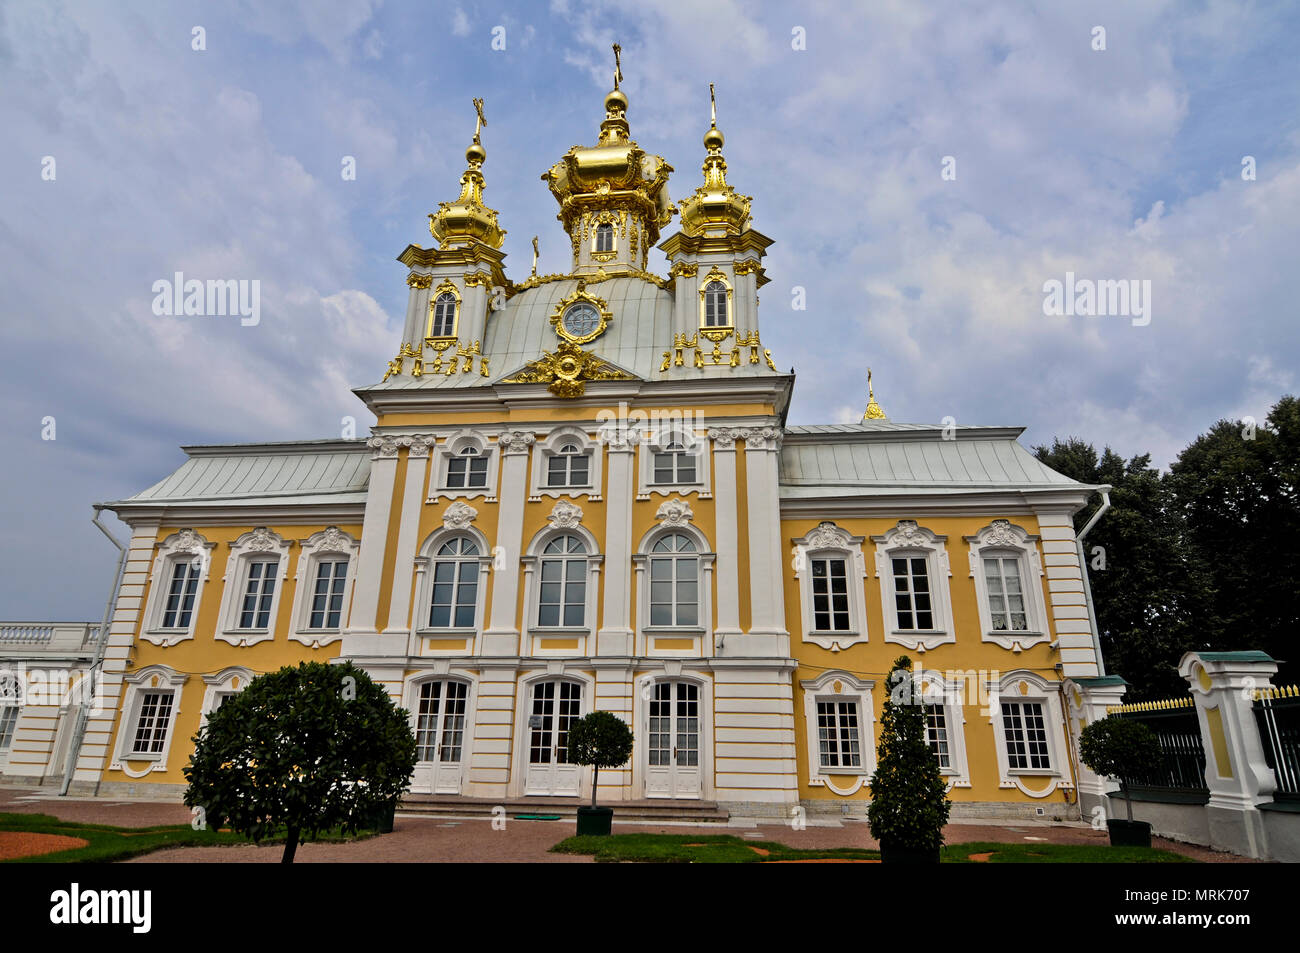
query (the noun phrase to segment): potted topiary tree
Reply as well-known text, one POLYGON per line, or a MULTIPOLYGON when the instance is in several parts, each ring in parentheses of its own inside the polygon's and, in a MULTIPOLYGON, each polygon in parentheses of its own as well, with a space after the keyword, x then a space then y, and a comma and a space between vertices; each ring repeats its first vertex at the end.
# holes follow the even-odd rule
POLYGON ((1126 805, 1127 820, 1107 818, 1111 846, 1151 846, 1151 827, 1149 823, 1133 820, 1130 784, 1132 779, 1161 768, 1163 757, 1157 737, 1147 726, 1137 721, 1112 715, 1088 724, 1080 734, 1079 746, 1080 760, 1099 776, 1113 778, 1120 781, 1126 805))
POLYGON ((614 714, 604 711, 594 711, 570 725, 567 742, 568 758, 572 762, 593 767, 591 806, 578 808, 577 835, 610 835, 613 810, 608 807, 597 807, 596 803, 599 769, 604 768, 615 768, 627 762, 632 752, 633 734, 625 722, 614 714))
POLYGON ((880 843, 882 863, 938 863, 943 839, 942 831, 949 817, 950 806, 939 763, 927 740, 925 702, 913 676, 911 660, 904 656, 896 660, 888 678, 889 694, 885 701, 881 718, 876 770, 870 782, 871 801, 867 810, 871 834, 880 843))

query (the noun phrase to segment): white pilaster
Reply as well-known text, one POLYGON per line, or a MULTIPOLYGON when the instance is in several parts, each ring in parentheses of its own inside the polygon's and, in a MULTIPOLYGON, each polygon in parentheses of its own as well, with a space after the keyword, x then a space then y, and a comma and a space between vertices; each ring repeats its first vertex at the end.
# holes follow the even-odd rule
POLYGON ((384 636, 405 637, 409 635, 412 583, 421 509, 424 500, 430 448, 436 438, 418 435, 412 437, 409 449, 398 535, 396 543, 395 565, 387 624, 384 630, 384 636))
POLYGON ((621 429, 607 435, 608 478, 605 490, 606 500, 606 537, 604 545, 605 563, 608 568, 604 583, 604 616, 597 637, 596 654, 606 656, 630 656, 633 650, 634 631, 630 623, 630 605, 632 550, 632 505, 634 496, 636 432, 621 429))
POLYGON ((527 493, 529 450, 535 439, 532 433, 503 433, 498 439, 497 447, 502 456, 499 498, 496 564, 505 568, 495 573, 489 626, 484 632, 483 655, 511 656, 520 654, 519 632, 516 626, 518 599, 524 506, 527 493))
POLYGON ((738 518, 736 484, 736 430, 722 428, 710 430, 708 435, 712 446, 712 467, 714 478, 715 520, 715 544, 717 555, 717 627, 715 631, 715 646, 741 633, 739 610, 739 565, 738 518))
POLYGON ((395 483, 399 449, 410 439, 386 435, 369 438, 368 445, 373 451, 361 541, 348 625, 343 637, 341 652, 344 657, 402 653, 405 648, 404 642, 392 653, 386 653, 376 626, 383 565, 387 544, 387 532, 395 483))
POLYGON ((783 552, 780 540, 777 455, 782 432, 774 427, 745 430, 747 519, 749 546, 751 625, 743 654, 784 657, 789 655, 789 636, 785 628, 782 566, 783 552))

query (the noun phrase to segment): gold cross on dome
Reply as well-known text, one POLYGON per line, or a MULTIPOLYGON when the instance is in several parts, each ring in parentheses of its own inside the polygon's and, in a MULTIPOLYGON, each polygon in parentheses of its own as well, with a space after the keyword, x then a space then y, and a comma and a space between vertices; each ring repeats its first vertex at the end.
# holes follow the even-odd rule
POLYGON ((486 125, 486 121, 483 110, 484 99, 480 98, 473 98, 473 104, 477 113, 474 141, 479 142, 480 128, 486 125))
POLYGON ((714 90, 714 84, 710 83, 711 115, 711 125, 716 127, 716 102, 714 90))
POLYGON ((614 54, 615 60, 614 85, 614 89, 618 91, 620 82, 623 78, 620 62, 621 47, 617 42, 612 46, 614 54))

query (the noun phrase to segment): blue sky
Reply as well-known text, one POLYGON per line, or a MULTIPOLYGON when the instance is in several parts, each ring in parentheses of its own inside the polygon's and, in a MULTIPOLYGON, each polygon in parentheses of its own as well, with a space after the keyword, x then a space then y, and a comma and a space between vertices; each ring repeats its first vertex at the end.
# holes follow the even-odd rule
POLYGON ((731 182, 754 199, 754 226, 773 238, 761 308, 762 335, 779 365, 798 371, 791 423, 846 421, 861 416, 866 366, 874 367, 877 397, 894 420, 1026 425, 1029 445, 1071 434, 1164 464, 1219 417, 1263 416, 1279 396, 1297 390, 1300 221, 1300 14, 1292 3, 921 3, 506 3, 290 2, 73 4, 11 1, 0 7, 0 274, 3 278, 5 491, 0 496, 0 619, 99 618, 115 554, 89 523, 90 503, 123 497, 154 483, 182 461, 179 444, 337 436, 344 415, 371 422, 349 388, 377 381, 396 346, 407 291, 397 255, 408 242, 428 243, 427 213, 455 195, 473 125, 472 97, 486 99, 487 201, 502 214, 510 275, 527 275, 532 235, 540 234, 543 272, 566 270, 569 248, 540 175, 573 144, 594 142, 611 73, 610 43, 620 41, 633 137, 676 167, 669 188, 678 200, 699 184, 710 82, 715 82, 731 182), (260 279, 263 320, 253 328, 231 318, 154 316, 151 286, 179 270, 191 276, 260 279), (1152 281, 1151 324, 1120 317, 1044 316, 1042 283, 1066 275, 1152 281), (791 310, 793 287, 806 288, 807 312, 791 310), (355 182, 339 175, 345 155, 357 158, 355 182), (1242 157, 1254 156, 1258 178, 1242 181, 1242 157), (41 440, 44 417, 56 418, 56 440, 41 440), (943 156, 956 158, 956 179, 941 177, 943 156), (193 27, 204 27, 206 50, 192 50, 193 27), (54 181, 41 179, 45 156, 56 159, 54 181), (1092 49, 1097 25, 1106 28, 1106 50, 1092 49), (504 28, 505 51, 491 48, 496 27, 504 28), (796 26, 806 35, 806 50, 791 48, 796 26))

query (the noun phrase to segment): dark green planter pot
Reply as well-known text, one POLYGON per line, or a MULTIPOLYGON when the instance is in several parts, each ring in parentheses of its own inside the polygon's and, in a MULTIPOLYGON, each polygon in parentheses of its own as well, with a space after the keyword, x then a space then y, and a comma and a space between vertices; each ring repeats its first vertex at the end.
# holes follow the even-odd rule
POLYGON ((1107 823, 1111 846, 1151 847, 1151 831, 1152 827, 1150 823, 1138 821, 1130 821, 1123 819, 1108 819, 1107 823))
POLYGON ((395 799, 375 809, 364 826, 381 834, 391 833, 394 829, 395 815, 397 800, 395 799))
POLYGON ((880 850, 882 863, 921 865, 938 864, 940 860, 940 849, 912 848, 908 847, 892 846, 882 843, 880 850))
POLYGON ((581 836, 585 835, 606 836, 611 834, 613 809, 606 807, 578 807, 577 812, 577 835, 581 836))

